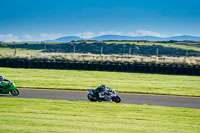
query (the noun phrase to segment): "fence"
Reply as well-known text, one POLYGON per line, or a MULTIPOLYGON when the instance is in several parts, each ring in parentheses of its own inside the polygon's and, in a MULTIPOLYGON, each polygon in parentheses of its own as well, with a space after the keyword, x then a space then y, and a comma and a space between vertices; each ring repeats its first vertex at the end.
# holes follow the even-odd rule
POLYGON ((186 65, 163 64, 140 63, 122 63, 102 62, 77 62, 51 61, 40 61, 28 60, 8 59, 0 59, 0 67, 4 67, 21 68, 32 68, 51 69, 58 69, 77 70, 88 70, 107 71, 126 72, 130 72, 149 73, 168 74, 187 75, 199 75, 200 77, 200 66, 196 65, 192 66, 186 65))

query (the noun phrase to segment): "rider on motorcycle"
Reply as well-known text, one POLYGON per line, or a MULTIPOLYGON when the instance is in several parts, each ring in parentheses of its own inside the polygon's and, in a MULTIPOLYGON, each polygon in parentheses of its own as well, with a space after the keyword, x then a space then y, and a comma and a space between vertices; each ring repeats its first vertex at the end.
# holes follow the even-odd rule
POLYGON ((4 89, 8 89, 10 87, 8 86, 4 86, 4 87, 1 85, 2 81, 6 81, 10 83, 13 81, 5 79, 4 78, 3 76, 0 76, 0 91, 2 91, 4 89))
POLYGON ((106 89, 107 87, 110 91, 110 88, 105 86, 106 85, 102 85, 100 86, 94 90, 94 94, 97 98, 98 101, 102 101, 100 100, 103 99, 105 96, 107 90, 106 89))

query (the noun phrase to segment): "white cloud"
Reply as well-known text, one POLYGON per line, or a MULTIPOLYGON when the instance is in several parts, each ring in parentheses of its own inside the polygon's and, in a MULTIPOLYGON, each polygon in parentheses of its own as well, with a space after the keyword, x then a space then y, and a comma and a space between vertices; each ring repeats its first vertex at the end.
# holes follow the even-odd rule
POLYGON ((184 34, 175 34, 170 37, 175 36, 182 36, 184 34))
POLYGON ((86 32, 74 34, 76 36, 78 36, 85 39, 92 38, 97 36, 108 35, 117 35, 132 36, 150 36, 163 37, 167 37, 164 35, 159 34, 161 33, 155 32, 154 32, 146 30, 139 30, 135 32, 124 33, 115 31, 104 31, 96 33, 88 31, 89 32, 86 32))
POLYGON ((135 32, 131 32, 126 35, 133 36, 152 36, 161 37, 165 37, 165 35, 161 35, 160 33, 156 32, 154 32, 146 30, 139 30, 135 32))
POLYGON ((87 32, 79 33, 73 35, 80 37, 81 38, 82 38, 86 39, 95 37, 95 33, 89 31, 87 32))
POLYGON ((0 41, 7 42, 19 41, 19 37, 12 34, 0 34, 0 41))
POLYGON ((33 36, 31 35, 23 35, 22 38, 22 40, 32 40, 33 38, 33 36))
POLYGON ((62 37, 67 36, 61 33, 53 34, 43 33, 39 35, 38 41, 47 40, 52 40, 62 37))
POLYGON ((121 32, 111 31, 101 31, 103 32, 99 32, 97 36, 108 35, 125 35, 121 32))
POLYGON ((17 41, 15 42, 26 41, 38 41, 49 40, 53 40, 61 37, 68 36, 66 35, 61 33, 57 33, 53 34, 41 33, 43 34, 35 35, 35 36, 28 34, 20 36, 16 36, 12 34, 0 34, 0 41, 6 42, 10 42, 17 41))
POLYGON ((96 33, 88 31, 89 32, 78 33, 73 35, 83 38, 84 39, 86 39, 93 38, 93 37, 105 35, 123 35, 123 33, 114 31, 104 31, 96 33))
POLYGON ((61 37, 68 36, 78 36, 84 39, 87 39, 92 38, 97 36, 108 35, 116 35, 133 36, 149 36, 164 37, 168 37, 164 35, 159 34, 161 33, 145 30, 139 30, 135 32, 124 33, 110 30, 111 31, 105 31, 94 33, 89 31, 80 33, 72 34, 55 33, 55 34, 42 33, 38 35, 32 35, 28 34, 20 36, 16 36, 12 34, 0 34, 0 41, 9 42, 17 41, 15 42, 23 41, 36 41, 53 40, 61 37))

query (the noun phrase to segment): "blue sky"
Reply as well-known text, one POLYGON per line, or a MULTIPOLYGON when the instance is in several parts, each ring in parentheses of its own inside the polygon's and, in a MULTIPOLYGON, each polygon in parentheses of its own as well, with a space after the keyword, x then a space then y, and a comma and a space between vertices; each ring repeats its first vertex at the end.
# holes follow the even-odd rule
POLYGON ((100 35, 109 34, 138 36, 147 35, 151 35, 165 37, 163 36, 182 35, 189 35, 200 36, 200 8, 199 10, 200 0, 0 0, 0 40, 7 41, 37 40, 54 39, 58 37, 69 35, 76 35, 84 38, 88 38, 100 35))

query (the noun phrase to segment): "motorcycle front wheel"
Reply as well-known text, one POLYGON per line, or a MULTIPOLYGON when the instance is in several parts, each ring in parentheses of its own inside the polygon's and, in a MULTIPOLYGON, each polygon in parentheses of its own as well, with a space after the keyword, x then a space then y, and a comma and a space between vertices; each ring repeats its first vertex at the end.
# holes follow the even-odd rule
POLYGON ((118 103, 122 102, 121 101, 121 98, 118 96, 114 97, 112 97, 112 101, 118 103))
POLYGON ((17 89, 13 89, 15 90, 11 90, 10 93, 14 96, 20 95, 19 94, 19 90, 17 89))

